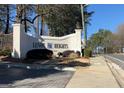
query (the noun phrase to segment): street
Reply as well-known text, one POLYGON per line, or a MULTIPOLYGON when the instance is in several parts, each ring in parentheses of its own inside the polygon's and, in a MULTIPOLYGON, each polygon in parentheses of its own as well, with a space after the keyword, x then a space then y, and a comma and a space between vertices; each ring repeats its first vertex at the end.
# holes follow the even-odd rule
POLYGON ((117 63, 115 64, 119 65, 119 67, 121 67, 124 71, 124 55, 122 54, 108 54, 110 55, 105 55, 105 57, 111 60, 113 61, 111 62, 117 63))

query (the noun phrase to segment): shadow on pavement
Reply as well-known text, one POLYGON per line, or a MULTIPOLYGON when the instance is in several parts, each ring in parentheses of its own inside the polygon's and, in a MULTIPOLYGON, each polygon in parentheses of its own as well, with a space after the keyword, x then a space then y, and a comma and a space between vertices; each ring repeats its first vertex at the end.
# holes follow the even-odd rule
POLYGON ((11 59, 10 61, 10 58, 4 58, 3 61, 7 61, 11 63, 3 63, 3 66, 1 63, 0 68, 0 84, 9 84, 13 83, 18 80, 22 80, 30 78, 46 77, 49 75, 54 74, 60 73, 61 74, 65 71, 59 70, 53 69, 56 67, 62 68, 69 67, 81 66, 82 67, 90 66, 90 63, 85 63, 78 61, 63 59, 59 59, 43 60, 27 59, 29 60, 25 59, 26 60, 11 59), (27 69, 26 66, 27 64, 31 66, 35 65, 36 67, 39 66, 48 66, 50 67, 46 69, 40 68, 42 69, 34 69, 36 68, 31 69, 27 69), (19 65, 18 67, 14 66, 8 67, 7 68, 8 64, 17 64, 19 65), (21 65, 24 65, 24 67, 21 67, 21 65))
POLYGON ((12 63, 18 63, 16 62, 21 63, 33 63, 39 60, 33 59, 22 59, 14 58, 7 56, 8 57, 3 57, 2 56, 1 61, 8 61, 12 63))
POLYGON ((1 67, 0 65, 0 84, 7 84, 14 83, 14 81, 19 80, 21 80, 30 78, 34 78, 43 77, 47 76, 51 74, 61 73, 64 71, 61 71, 53 69, 33 69, 19 68, 13 67, 15 68, 11 67, 13 68, 6 68, 5 70, 5 67, 1 67))

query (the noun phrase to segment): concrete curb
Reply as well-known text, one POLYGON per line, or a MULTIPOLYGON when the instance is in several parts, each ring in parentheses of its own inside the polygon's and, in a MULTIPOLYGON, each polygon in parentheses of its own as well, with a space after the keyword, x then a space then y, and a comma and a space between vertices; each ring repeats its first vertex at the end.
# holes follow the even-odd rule
POLYGON ((118 84, 121 88, 124 88, 124 70, 122 69, 117 65, 110 60, 105 58, 105 60, 112 73, 116 80, 118 84))

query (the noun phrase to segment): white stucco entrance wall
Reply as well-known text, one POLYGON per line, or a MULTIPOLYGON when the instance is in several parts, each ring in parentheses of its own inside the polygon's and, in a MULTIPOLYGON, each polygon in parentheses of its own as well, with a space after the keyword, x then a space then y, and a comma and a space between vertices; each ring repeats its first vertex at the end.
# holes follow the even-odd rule
POLYGON ((38 35, 37 37, 33 37, 26 34, 24 30, 24 26, 21 24, 14 24, 13 27, 13 46, 12 57, 17 58, 25 58, 28 51, 34 49, 42 49, 46 48, 52 50, 55 56, 58 52, 62 52, 68 50, 80 51, 81 53, 81 29, 75 29, 75 33, 68 35, 60 37, 43 36, 38 35))

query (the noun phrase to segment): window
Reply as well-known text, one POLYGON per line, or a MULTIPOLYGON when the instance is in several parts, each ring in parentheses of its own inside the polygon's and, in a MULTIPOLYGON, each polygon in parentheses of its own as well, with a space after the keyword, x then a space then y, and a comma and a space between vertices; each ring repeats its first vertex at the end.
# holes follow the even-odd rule
POLYGON ((48 43, 47 46, 47 48, 52 48, 52 43, 48 43))

